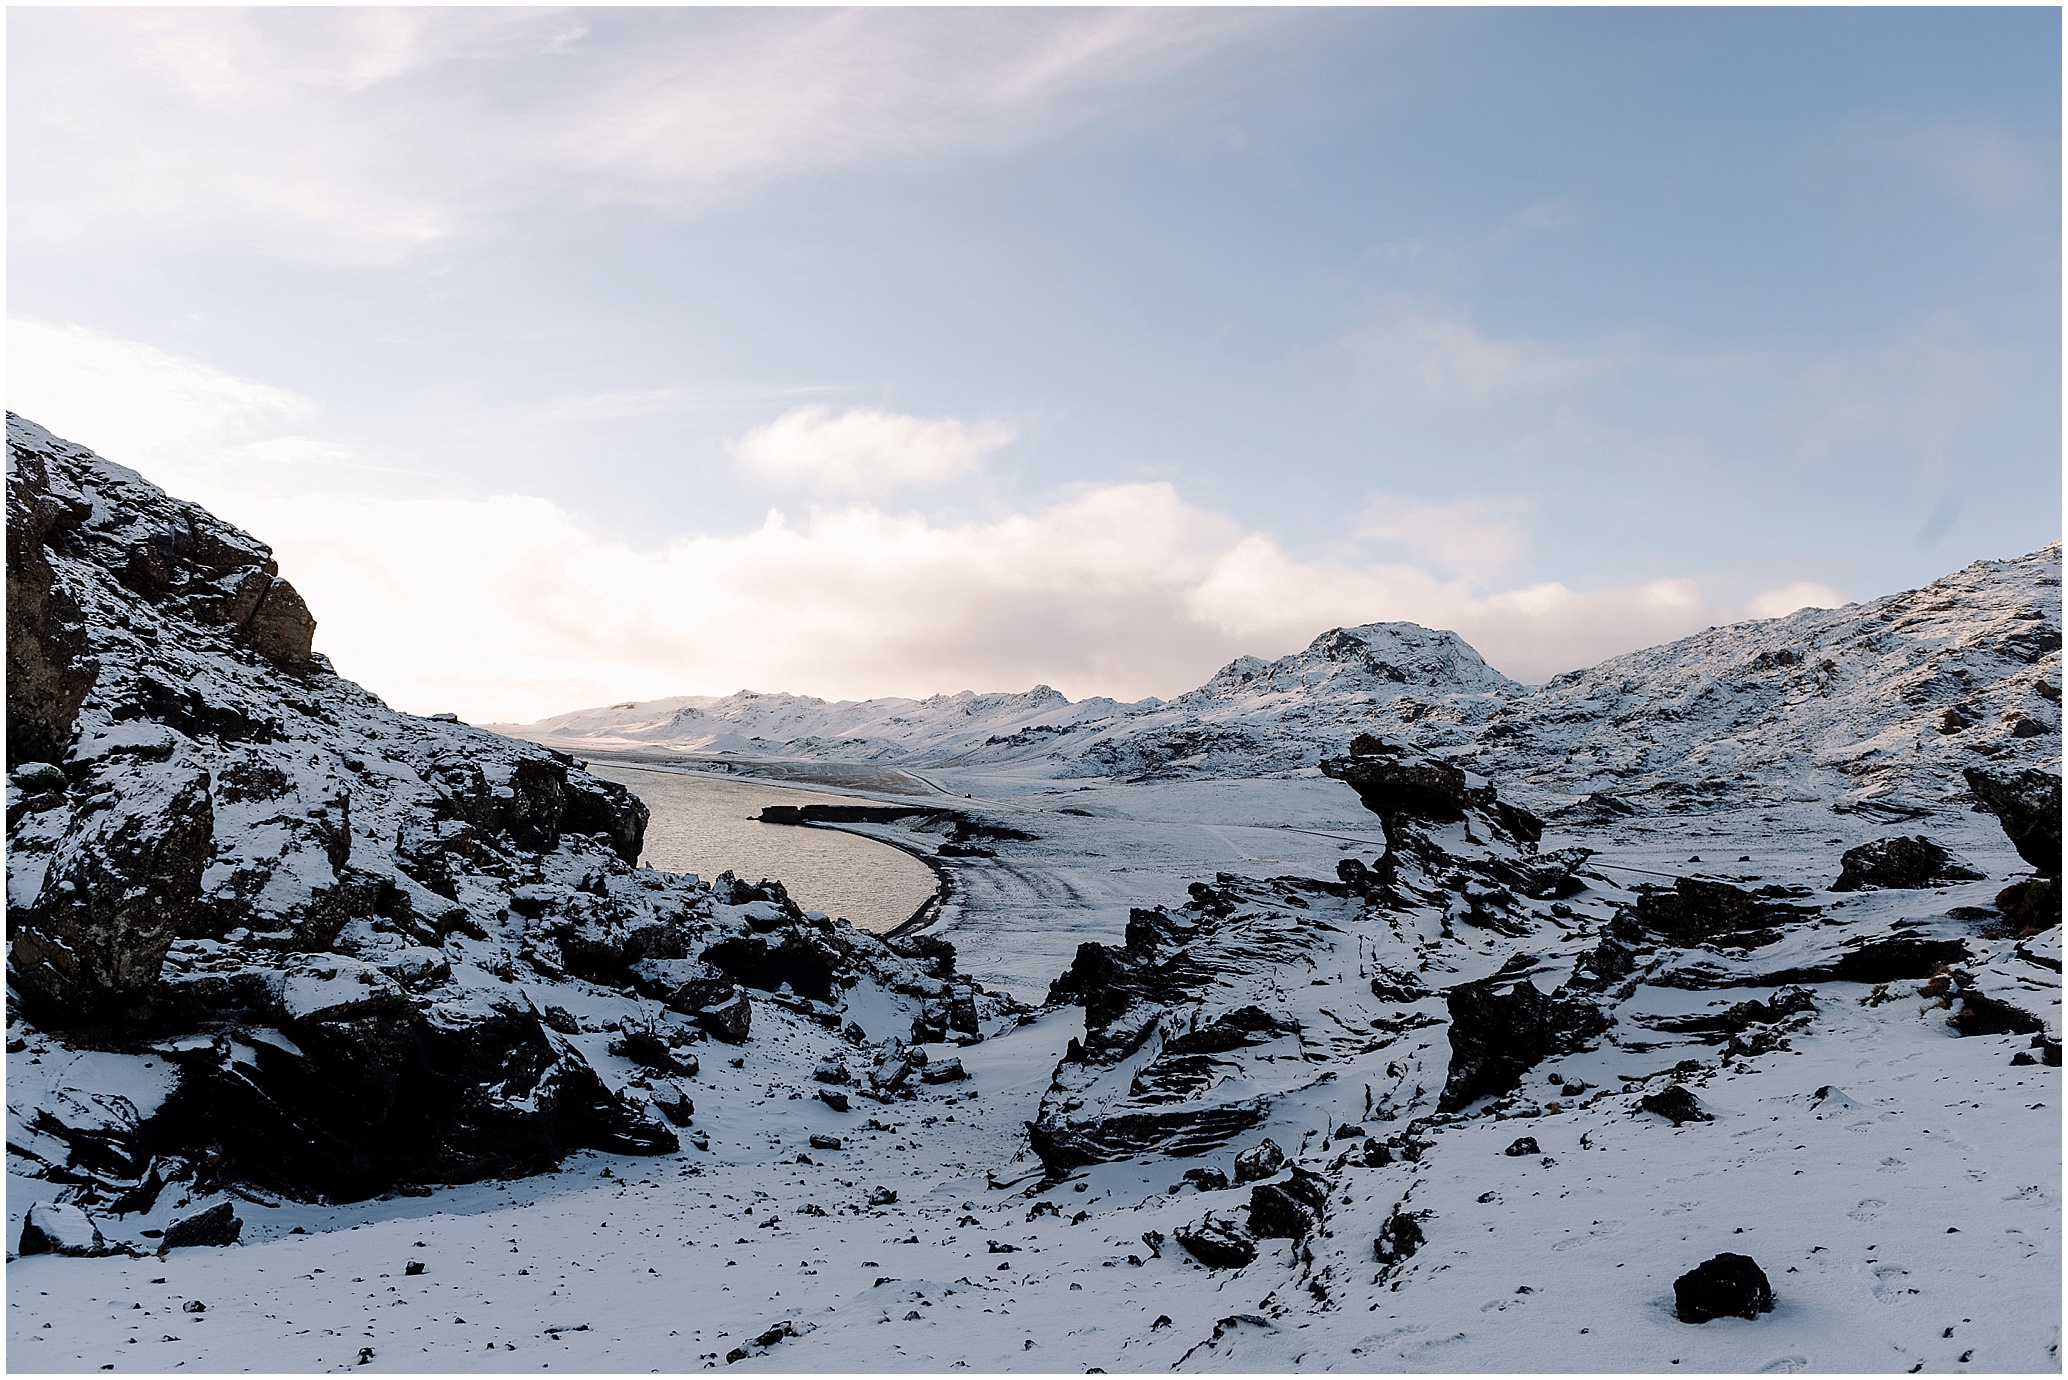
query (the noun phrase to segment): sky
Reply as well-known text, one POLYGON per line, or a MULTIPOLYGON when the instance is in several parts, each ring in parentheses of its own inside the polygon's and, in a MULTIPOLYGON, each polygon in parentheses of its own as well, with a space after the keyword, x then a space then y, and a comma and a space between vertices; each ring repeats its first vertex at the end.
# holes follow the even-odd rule
POLYGON ((1529 682, 1718 623, 1874 597, 2059 539, 2061 523, 2061 23, 2058 9, 10 9, 8 406, 268 540, 318 617, 317 649, 399 708, 511 723, 630 698, 781 690, 840 698, 1053 686, 1074 697, 1176 695, 1238 654, 1285 655, 1329 627, 1398 619, 1457 630, 1504 672, 1529 682))

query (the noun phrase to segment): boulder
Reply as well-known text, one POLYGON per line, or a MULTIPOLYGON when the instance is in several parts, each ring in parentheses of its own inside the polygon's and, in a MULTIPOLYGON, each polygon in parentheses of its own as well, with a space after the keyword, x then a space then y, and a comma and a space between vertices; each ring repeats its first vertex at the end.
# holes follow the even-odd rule
POLYGON ((1756 946, 1778 940, 1780 928, 1818 915, 1816 908, 1791 905, 1724 883, 1696 878, 1677 878, 1672 889, 1651 889, 1641 896, 1631 914, 1637 926, 1681 947, 1705 944, 1756 946))
POLYGON ((1287 1180, 1256 1183, 1251 1192, 1248 1222, 1250 1234, 1259 1239, 1278 1238, 1303 1239, 1318 1226, 1326 1211, 1328 1190, 1326 1181, 1309 1171, 1295 1167, 1287 1180))
POLYGON ((17 1255, 54 1254, 69 1256, 98 1256, 112 1253, 98 1228, 82 1209, 72 1204, 46 1203, 37 1202, 26 1213, 17 1248, 17 1255))
POLYGON ((1656 1093, 1646 1095, 1639 1102, 1639 1109, 1668 1118, 1677 1127, 1689 1121, 1704 1122, 1714 1121, 1714 1117, 1702 1109, 1695 1097, 1684 1085, 1675 1083, 1656 1093))
POLYGON ((1765 1272, 1748 1256, 1726 1252, 1713 1257, 1673 1281, 1677 1316, 1684 1323, 1699 1324, 1723 1317, 1754 1319, 1761 1313, 1772 1311, 1775 1305, 1774 1294, 1765 1272))
POLYGON ((90 653, 78 603, 57 580, 45 547, 86 516, 77 500, 54 492, 45 458, 34 449, 9 444, 6 534, 7 558, 6 633, 6 755, 9 768, 26 761, 62 761, 73 738, 77 714, 99 672, 98 661, 90 653))
POLYGON ((2061 777, 2055 773, 2029 769, 2014 773, 1992 768, 1968 767, 1963 774, 1980 807, 1997 816, 2005 832, 2023 860, 2044 877, 2059 878, 2062 858, 2062 804, 2061 777))
POLYGON ((1258 1144, 1238 1154, 1234 1163, 1234 1182, 1238 1185, 1271 1178, 1284 1166, 1286 1158, 1283 1151, 1274 1140, 1267 1138, 1258 1144))
POLYGON ((1516 1157, 1536 1156, 1542 1154, 1539 1145, 1534 1137, 1522 1136, 1513 1141, 1503 1152, 1506 1156, 1516 1157))
POLYGON ((1374 1242, 1375 1259, 1383 1266, 1397 1266, 1413 1256, 1426 1241, 1418 1216, 1396 1208, 1382 1226, 1374 1242))
POLYGON ((1922 889, 1960 881, 1981 880, 1984 875, 1955 860, 1947 850, 1922 835, 1878 840, 1846 851, 1841 858, 1841 874, 1831 887, 1835 893, 1879 889, 1922 889))
POLYGON ((226 1247, 234 1244, 240 1239, 243 1223, 228 1200, 201 1213, 176 1221, 166 1229, 159 1246, 161 1256, 170 1250, 188 1247, 226 1247))
POLYGON ((251 647, 272 662, 283 667, 305 666, 310 660, 316 620, 299 594, 286 579, 271 577, 264 585, 258 596, 256 607, 242 626, 242 635, 251 647))
POLYGON ((1174 1234, 1178 1242, 1196 1259, 1210 1269, 1241 1268, 1254 1262, 1258 1253, 1255 1241, 1237 1225, 1217 1219, 1210 1213, 1200 1221, 1179 1228, 1174 1234))

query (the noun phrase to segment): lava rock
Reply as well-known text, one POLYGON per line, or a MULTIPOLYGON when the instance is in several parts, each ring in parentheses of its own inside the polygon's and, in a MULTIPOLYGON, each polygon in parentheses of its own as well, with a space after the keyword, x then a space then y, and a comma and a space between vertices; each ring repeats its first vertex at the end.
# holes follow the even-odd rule
POLYGON ((1375 1258, 1383 1266, 1397 1266, 1413 1256, 1427 1242, 1417 1215, 1396 1208, 1383 1225, 1374 1241, 1375 1258))
POLYGON ((1238 1154, 1234 1162, 1234 1181, 1237 1185, 1270 1178, 1284 1166, 1286 1157, 1282 1149, 1274 1140, 1266 1138, 1257 1145, 1238 1154))
POLYGON ((1692 1093, 1684 1085, 1675 1083, 1656 1093, 1646 1095, 1639 1102, 1640 1110, 1653 1113, 1670 1119, 1676 1127, 1690 1121, 1701 1122, 1713 1121, 1714 1117, 1702 1109, 1692 1093))
POLYGON ((1955 860, 1947 850, 1924 836, 1900 836, 1872 842, 1846 851, 1841 858, 1841 874, 1830 889, 1836 893, 1878 889, 1923 889, 1951 882, 1981 880, 1984 875, 1955 860))
POLYGON ((2062 858, 2062 788, 2059 774, 2030 769, 2014 773, 1989 768, 1969 767, 1964 770, 1965 778, 1980 807, 1996 816, 2019 855, 2043 877, 2059 878, 2062 858))
POLYGON ((170 1250, 188 1247, 225 1247, 236 1244, 241 1235, 243 1221, 236 1216, 232 1203, 225 1201, 201 1213, 175 1222, 167 1228, 159 1246, 161 1256, 170 1250))
POLYGON ((1748 1256, 1726 1252, 1713 1257, 1673 1281, 1677 1316, 1683 1323, 1700 1324, 1723 1316, 1756 1319, 1760 1313, 1772 1311, 1776 1303, 1772 1288, 1763 1270, 1748 1256))
POLYGON ((1279 1238, 1302 1239, 1318 1227, 1327 1206, 1327 1182, 1310 1171, 1295 1167, 1288 1180, 1256 1183, 1252 1189, 1249 1205, 1248 1225, 1251 1235, 1260 1239, 1279 1238))
POLYGON ((1210 1269, 1239 1268, 1252 1264, 1258 1255, 1255 1241, 1239 1227, 1208 1214, 1202 1221, 1179 1228, 1174 1234, 1178 1242, 1196 1259, 1210 1269))
POLYGON ((1449 1036, 1452 1052, 1449 1071, 1438 1105, 1440 1111, 1457 1111, 1481 1096, 1513 1090, 1528 1070, 1549 1056, 1573 1052, 1607 1028, 1609 1020, 1589 1002, 1563 993, 1548 997, 1529 980, 1496 974, 1493 978, 1452 987, 1446 995, 1451 1018, 1449 1036))
POLYGON ((1524 1136, 1516 1139, 1502 1152, 1509 1157, 1540 1156, 1541 1151, 1538 1143, 1534 1137, 1524 1136))

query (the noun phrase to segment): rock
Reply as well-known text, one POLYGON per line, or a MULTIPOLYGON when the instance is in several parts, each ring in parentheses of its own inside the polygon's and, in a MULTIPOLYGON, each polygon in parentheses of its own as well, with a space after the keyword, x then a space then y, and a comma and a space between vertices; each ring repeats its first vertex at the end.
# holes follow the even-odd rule
POLYGON ((1684 877, 1676 879, 1672 890, 1654 889, 1641 895, 1631 914, 1637 926, 1684 948, 1709 943, 1755 947, 1779 939, 1779 928, 1816 916, 1816 908, 1785 904, 1721 882, 1684 877))
POLYGON ((689 1126, 694 1114, 694 1103, 686 1092, 674 1084, 664 1084, 656 1086, 651 1101, 668 1122, 677 1127, 689 1126))
POLYGON ((1513 1090, 1527 1071, 1549 1056, 1573 1052, 1607 1028, 1609 1020, 1587 1000, 1566 995, 1547 996, 1529 979, 1500 975, 1451 988, 1446 996, 1451 1018, 1449 1036, 1452 1052, 1449 1070, 1438 1106, 1441 1111, 1456 1111, 1483 1096, 1513 1090))
POLYGON ((98 1228, 82 1209, 74 1205, 37 1202, 26 1213, 17 1248, 17 1255, 54 1254, 79 1257, 107 1255, 111 1251, 98 1228))
POLYGON ((1841 858, 1841 873, 1830 889, 1838 893, 1877 889, 1923 889, 1951 882, 1981 880, 1984 875, 1958 862, 1942 847, 1923 836, 1896 837, 1875 841, 1846 851, 1841 858))
POLYGON ((845 1063, 837 1059, 829 1059, 818 1064, 813 1071, 813 1078, 819 1083, 831 1085, 847 1085, 853 1082, 852 1074, 845 1063))
POLYGON ((698 1025, 715 1039, 732 1044, 743 1044, 750 1035, 752 1013, 750 1000, 744 991, 737 991, 732 999, 720 1005, 699 1011, 695 1018, 698 1025))
POLYGON ((898 1202, 898 1195, 895 1190, 879 1186, 871 1191, 868 1198, 869 1206, 888 1206, 898 1202))
POLYGON ((2030 769, 2013 773, 1993 768, 1968 767, 1963 773, 1980 807, 1997 816, 2005 832, 2023 860, 2044 877, 2059 878, 2062 858, 2062 806, 2061 777, 2056 773, 2030 769))
POLYGON ((51 856, 35 900, 27 907, 10 907, 10 969, 27 1008, 40 1025, 56 1029, 139 1014, 175 938, 190 926, 201 902, 202 875, 214 852, 210 773, 188 766, 154 764, 130 758, 105 761, 91 776, 92 785, 111 805, 74 822, 51 856))
POLYGON ((1182 1179, 1193 1184, 1197 1190, 1203 1192, 1224 1190, 1230 1186, 1227 1174, 1214 1166, 1188 1168, 1182 1175, 1182 1179))
POLYGON ((1535 1156, 1542 1154, 1535 1137, 1526 1136, 1517 1138, 1502 1152, 1509 1157, 1535 1156))
POLYGON ((1302 1239, 1318 1227, 1327 1207, 1327 1181, 1309 1171, 1295 1167, 1287 1180, 1255 1183, 1251 1193, 1248 1222, 1250 1234, 1259 1239, 1279 1238, 1302 1239))
POLYGON ((2060 924, 2062 920, 2061 880, 2057 877, 2041 877, 2015 883, 1999 892, 1995 899, 1996 906, 2020 936, 2029 936, 2060 924))
POLYGON ((159 1254, 184 1247, 225 1247, 235 1244, 241 1236, 243 1221, 236 1216, 232 1203, 225 1201, 201 1213, 175 1222, 166 1229, 159 1245, 159 1254))
POLYGON ((1236 1225, 1219 1220, 1210 1213, 1199 1222, 1176 1229, 1175 1238, 1193 1257, 1210 1269, 1239 1268, 1249 1265, 1257 1258, 1257 1248, 1253 1239, 1236 1225))
POLYGON ((937 1084, 962 1080, 969 1076, 959 1058, 951 1057, 932 1061, 920 1070, 921 1081, 928 1084, 937 1084))
POLYGON ((1763 1270, 1748 1256, 1726 1252, 1715 1256, 1673 1281, 1677 1316, 1683 1323, 1700 1324, 1722 1316, 1755 1319, 1761 1313, 1771 1311, 1775 1305, 1773 1290, 1763 1270))
POLYGON ((1670 1119, 1676 1127, 1691 1121, 1706 1122, 1713 1121, 1714 1117, 1702 1109, 1693 1095, 1684 1085, 1675 1083, 1656 1093, 1646 1095, 1639 1102, 1639 1110, 1653 1113, 1670 1119))
POLYGON ((1543 822, 1527 811, 1499 799, 1490 785, 1471 786, 1465 771, 1453 765, 1361 733, 1352 743, 1349 757, 1324 760, 1320 765, 1323 773, 1351 785, 1364 805, 1380 818, 1389 840, 1389 852, 1400 847, 1402 827, 1414 821, 1442 824, 1465 819, 1468 810, 1478 811, 1488 824, 1504 832, 1512 841, 1534 845, 1542 835, 1543 822))
POLYGON ((1234 1163, 1234 1182, 1238 1185, 1269 1178, 1276 1174, 1285 1164, 1284 1152, 1273 1139, 1266 1138, 1257 1145, 1238 1154, 1234 1163))
POLYGON ((288 581, 274 577, 264 586, 256 608, 241 628, 245 640, 264 657, 284 667, 299 667, 307 664, 310 658, 316 621, 302 598, 288 581))
POLYGON ((832 1088, 820 1088, 817 1095, 820 1101, 835 1111, 844 1113, 850 1110, 850 1099, 846 1093, 832 1088))
POLYGON ((6 753, 9 767, 28 761, 62 761, 73 738, 78 711, 95 683, 100 664, 90 651, 77 600, 57 580, 45 546, 79 525, 88 512, 76 498, 54 492, 46 456, 36 447, 17 444, 11 413, 7 484, 6 705, 6 753))
POLYGON ((1382 1266, 1397 1266, 1413 1256, 1425 1242, 1425 1236, 1417 1215, 1406 1212, 1397 1207, 1386 1220, 1374 1242, 1375 1257, 1382 1266))
POLYGON ((659 1025, 638 1025, 627 1021, 619 1038, 610 1044, 608 1052, 628 1059, 644 1070, 664 1075, 694 1075, 698 1068, 692 1055, 686 1062, 678 1056, 669 1039, 669 1030, 659 1025))
POLYGON ((815 1149, 834 1151, 843 1149, 842 1137, 823 1133, 812 1133, 809 1138, 809 1144, 815 1149))

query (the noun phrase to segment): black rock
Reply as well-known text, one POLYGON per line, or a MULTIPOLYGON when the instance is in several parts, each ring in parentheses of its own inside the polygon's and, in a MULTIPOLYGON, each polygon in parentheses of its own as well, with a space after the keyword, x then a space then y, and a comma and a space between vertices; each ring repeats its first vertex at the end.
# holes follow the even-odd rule
POLYGON ((160 1253, 184 1247, 226 1247, 234 1244, 240 1239, 243 1222, 235 1214, 231 1203, 226 1201, 201 1213, 175 1222, 167 1228, 159 1246, 160 1253))
POLYGON ((1981 808, 1996 815, 2020 856, 2044 877, 2059 878, 2062 858, 2062 796, 2060 775, 2035 769, 2011 773, 1990 768, 1967 767, 1963 775, 1981 808))
POLYGON ((1669 1118, 1676 1127, 1690 1121, 1705 1122, 1713 1121, 1714 1117, 1702 1109, 1692 1093, 1683 1085, 1675 1083, 1656 1093, 1646 1095, 1640 1100, 1639 1109, 1669 1118))
POLYGON ((1449 1036, 1452 1052, 1448 1076, 1438 1104, 1441 1111, 1455 1111, 1482 1096, 1514 1089, 1528 1070, 1551 1055, 1572 1052, 1608 1027, 1608 1019, 1588 1001, 1563 994, 1547 997, 1529 979, 1497 976, 1455 987, 1446 994, 1451 1018, 1449 1036))
POLYGON ((1230 1186, 1227 1174, 1216 1167, 1197 1167, 1186 1170, 1182 1176, 1183 1180, 1193 1183, 1198 1190, 1203 1192, 1224 1190, 1230 1186))
POLYGON ((1722 1317, 1756 1318, 1760 1313, 1771 1311, 1775 1305, 1774 1294, 1766 1275, 1751 1257, 1727 1252, 1716 1255, 1674 1281, 1677 1317, 1685 1323, 1698 1324, 1722 1317))
POLYGON ((1234 1163, 1234 1182, 1238 1185, 1269 1178, 1277 1173, 1285 1163, 1285 1154, 1273 1139, 1266 1138, 1257 1145, 1238 1154, 1234 1163))
POLYGON ((820 1088, 817 1095, 820 1101, 837 1112, 848 1112, 851 1106, 848 1093, 831 1088, 820 1088))
POLYGON ((1818 915, 1816 908, 1788 905, 1722 882, 1683 877, 1676 880, 1672 889, 1653 889, 1642 894, 1631 914, 1638 927, 1682 947, 1703 944, 1757 946, 1779 939, 1778 929, 1818 915))
POLYGON ((1327 1204, 1327 1184, 1318 1175, 1296 1167, 1286 1181, 1256 1183, 1251 1192, 1248 1222, 1251 1235, 1260 1239, 1277 1238, 1302 1239, 1318 1226, 1327 1204))
POLYGON ((1178 1243, 1209 1269, 1240 1268, 1253 1262, 1257 1255, 1256 1244, 1247 1234, 1233 1224, 1220 1221, 1209 1214, 1200 1222, 1180 1228, 1174 1233, 1178 1243))
POLYGON ((1503 1153, 1511 1157, 1535 1156, 1541 1154, 1540 1146, 1534 1137, 1526 1136, 1518 1138, 1507 1147, 1503 1153))
POLYGON ((680 1127, 689 1125, 694 1115, 694 1102, 681 1088, 671 1085, 665 1085, 656 1089, 652 1098, 653 1104, 671 1124, 680 1127))
POLYGON ((1838 893, 1874 889, 1923 889, 1951 882, 1981 880, 1984 875, 1956 861, 1944 848, 1923 836, 1896 837, 1875 841, 1846 851, 1841 858, 1841 874, 1830 889, 1838 893))
POLYGON ((1383 1225, 1374 1242, 1375 1257, 1382 1265, 1395 1266, 1413 1256, 1425 1242, 1426 1238, 1417 1216, 1396 1208, 1383 1225))

